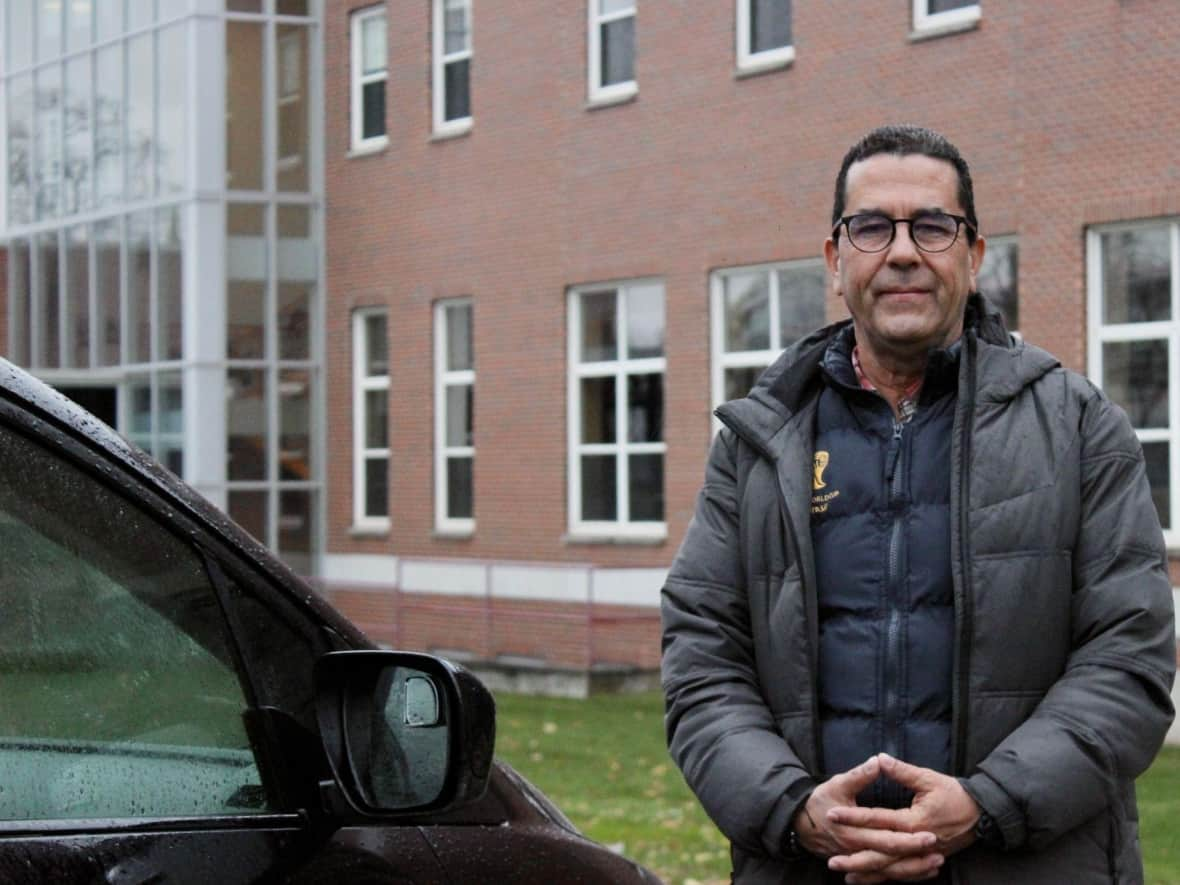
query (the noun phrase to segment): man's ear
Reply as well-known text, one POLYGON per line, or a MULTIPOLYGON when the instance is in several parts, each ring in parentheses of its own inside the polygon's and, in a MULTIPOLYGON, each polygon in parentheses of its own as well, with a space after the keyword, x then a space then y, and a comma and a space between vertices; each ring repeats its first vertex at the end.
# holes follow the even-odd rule
POLYGON ((830 237, 824 241, 824 256, 829 274, 832 293, 837 297, 842 297, 842 290, 840 282, 839 251, 837 243, 830 237))
POLYGON ((970 269, 970 291, 978 291, 977 276, 981 267, 986 249, 986 243, 985 238, 981 236, 977 236, 974 244, 969 246, 970 269))

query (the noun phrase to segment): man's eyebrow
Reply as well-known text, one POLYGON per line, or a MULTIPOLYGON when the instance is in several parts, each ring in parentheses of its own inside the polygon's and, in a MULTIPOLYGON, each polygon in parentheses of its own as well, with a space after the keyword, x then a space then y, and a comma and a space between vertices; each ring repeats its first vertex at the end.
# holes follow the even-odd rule
MULTIPOLYGON (((940 206, 935 206, 931 207, 923 207, 916 210, 907 217, 915 218, 935 214, 955 214, 940 206)), ((851 214, 865 214, 880 215, 892 218, 891 213, 882 208, 874 206, 859 208, 851 214)))

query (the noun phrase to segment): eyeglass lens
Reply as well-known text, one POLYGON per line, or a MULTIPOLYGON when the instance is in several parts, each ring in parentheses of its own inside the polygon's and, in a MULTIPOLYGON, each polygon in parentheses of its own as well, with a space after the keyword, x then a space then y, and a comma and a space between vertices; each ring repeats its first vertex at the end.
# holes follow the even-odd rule
POLYGON ((910 219, 892 219, 884 215, 870 214, 855 215, 848 220, 847 228, 851 242, 856 247, 865 251, 879 251, 887 247, 894 239, 896 222, 906 222, 910 227, 910 234, 917 246, 925 251, 944 251, 952 245, 956 238, 958 230, 958 220, 946 213, 929 213, 910 219))

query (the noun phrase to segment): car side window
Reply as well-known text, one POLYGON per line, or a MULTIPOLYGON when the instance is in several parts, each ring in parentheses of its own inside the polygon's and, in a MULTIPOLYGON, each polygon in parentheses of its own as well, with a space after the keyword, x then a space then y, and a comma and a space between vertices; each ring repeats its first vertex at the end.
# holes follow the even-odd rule
POLYGON ((0 820, 27 820, 247 814, 269 810, 242 716, 248 702, 230 654, 230 640, 216 592, 196 551, 160 521, 55 452, 6 427, 0 426, 0 692, 0 820))

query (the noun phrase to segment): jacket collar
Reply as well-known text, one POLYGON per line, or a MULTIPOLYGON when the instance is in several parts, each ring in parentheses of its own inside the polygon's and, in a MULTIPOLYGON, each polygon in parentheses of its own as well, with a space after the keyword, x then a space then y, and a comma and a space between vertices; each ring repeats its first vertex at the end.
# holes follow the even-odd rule
MULTIPOLYGON (((773 458, 781 448, 782 434, 787 424, 807 411, 820 384, 820 367, 829 342, 852 322, 845 320, 820 329, 788 347, 779 358, 764 371, 749 394, 744 398, 724 404, 714 412, 722 422, 758 450, 773 458)), ((1043 350, 1011 336, 1005 328, 999 311, 977 292, 969 297, 965 312, 964 336, 976 338, 977 380, 976 403, 999 403, 1013 398, 1023 389, 1060 365, 1058 360, 1043 350)))

